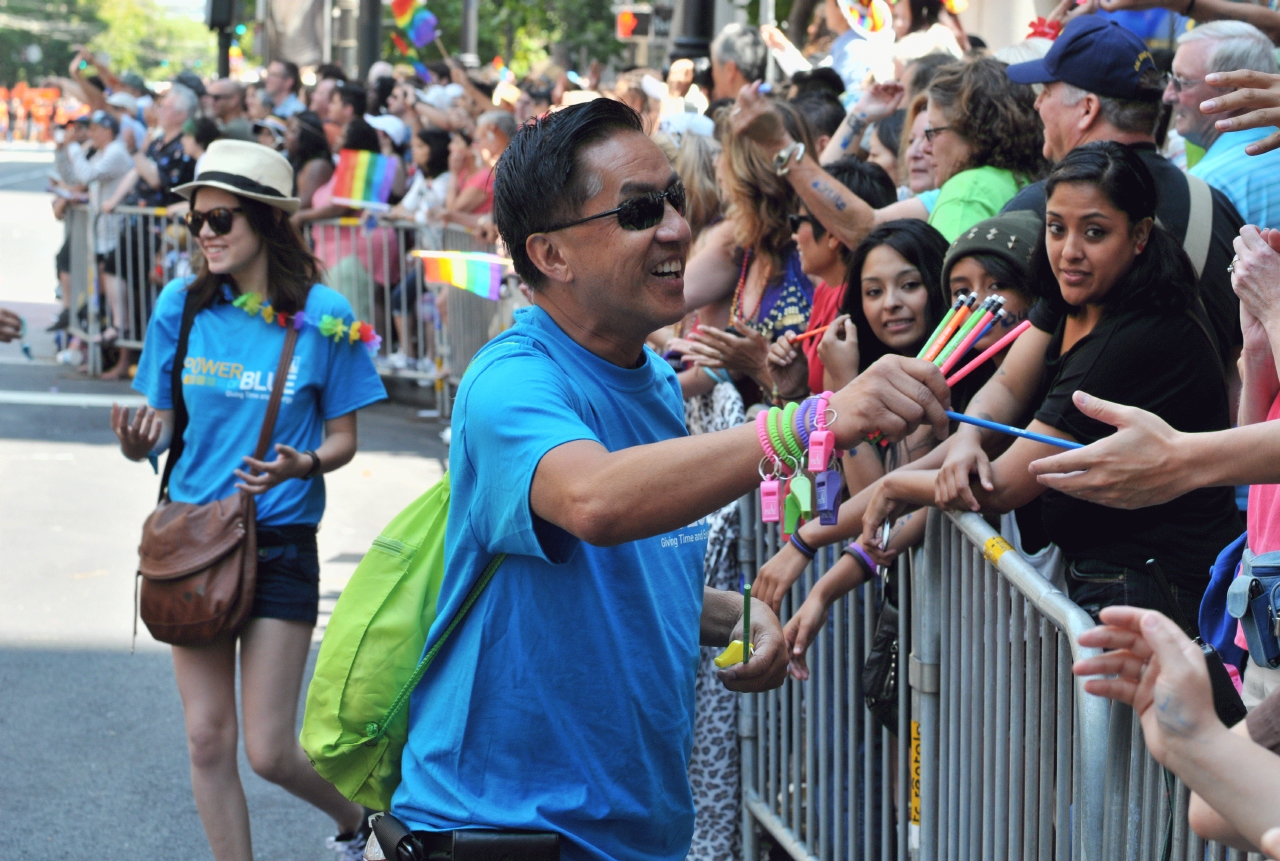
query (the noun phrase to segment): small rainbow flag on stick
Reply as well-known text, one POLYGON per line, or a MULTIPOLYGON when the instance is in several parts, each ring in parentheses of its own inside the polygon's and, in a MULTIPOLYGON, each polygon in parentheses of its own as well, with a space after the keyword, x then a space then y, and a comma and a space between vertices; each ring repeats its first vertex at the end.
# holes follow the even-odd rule
POLYGON ((453 251, 416 250, 411 253, 424 261, 424 281, 432 283, 445 283, 494 301, 499 299, 503 273, 512 263, 511 259, 488 253, 453 251))
POLYGON ((367 209, 387 210, 396 170, 393 158, 370 152, 344 149, 340 152, 333 190, 333 202, 367 209))

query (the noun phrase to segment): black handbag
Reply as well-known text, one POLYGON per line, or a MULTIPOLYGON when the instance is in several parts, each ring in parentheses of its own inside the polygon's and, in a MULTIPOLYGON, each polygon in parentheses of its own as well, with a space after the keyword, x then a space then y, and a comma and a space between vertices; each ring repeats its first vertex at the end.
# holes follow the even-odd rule
POLYGON ((865 661, 861 678, 865 705, 876 721, 895 735, 898 729, 899 613, 887 594, 883 601, 868 655, 865 661))

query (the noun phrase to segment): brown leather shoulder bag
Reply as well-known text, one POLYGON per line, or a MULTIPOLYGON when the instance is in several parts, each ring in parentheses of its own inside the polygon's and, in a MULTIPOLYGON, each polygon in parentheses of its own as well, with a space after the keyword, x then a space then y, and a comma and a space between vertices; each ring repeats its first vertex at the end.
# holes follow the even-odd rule
MULTIPOLYGON (((200 646, 238 632, 248 618, 255 592, 257 552, 255 527, 256 507, 254 495, 239 490, 225 498, 200 505, 170 501, 167 487, 174 465, 183 452, 182 437, 189 419, 182 394, 182 373, 190 330, 196 313, 191 295, 187 294, 171 378, 175 415, 175 424, 157 506, 143 525, 138 574, 141 580, 140 614, 155 640, 182 646, 200 646)), ((286 338, 253 458, 263 460, 272 437, 297 337, 296 328, 286 327, 286 338)))

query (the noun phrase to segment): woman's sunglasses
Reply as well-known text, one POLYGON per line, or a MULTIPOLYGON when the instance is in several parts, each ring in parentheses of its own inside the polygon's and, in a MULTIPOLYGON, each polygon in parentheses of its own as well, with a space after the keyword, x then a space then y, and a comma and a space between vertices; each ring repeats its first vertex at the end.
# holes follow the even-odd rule
POLYGON ((789 226, 792 233, 798 232, 801 224, 808 222, 816 233, 823 229, 821 225, 813 216, 809 215, 789 214, 788 217, 789 226))
POLYGON ((624 201, 619 207, 568 223, 545 229, 544 233, 554 232, 601 218, 616 215, 620 226, 625 230, 636 231, 651 229, 661 223, 665 213, 665 203, 669 201, 678 214, 684 215, 686 203, 686 194, 684 185, 679 181, 663 191, 655 191, 624 201))
POLYGON ((232 230, 235 213, 244 211, 240 208, 217 207, 206 212, 189 210, 185 217, 185 222, 191 234, 196 236, 200 234, 206 222, 215 234, 221 236, 227 235, 232 230))

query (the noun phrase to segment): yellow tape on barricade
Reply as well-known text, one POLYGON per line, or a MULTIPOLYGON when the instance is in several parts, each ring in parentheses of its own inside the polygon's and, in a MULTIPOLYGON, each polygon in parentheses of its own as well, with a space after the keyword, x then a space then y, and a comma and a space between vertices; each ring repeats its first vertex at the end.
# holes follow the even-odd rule
POLYGON ((997 535, 987 539, 983 546, 983 554, 986 559, 994 565, 998 565, 999 561, 1003 554, 1014 549, 1003 537, 997 535))

